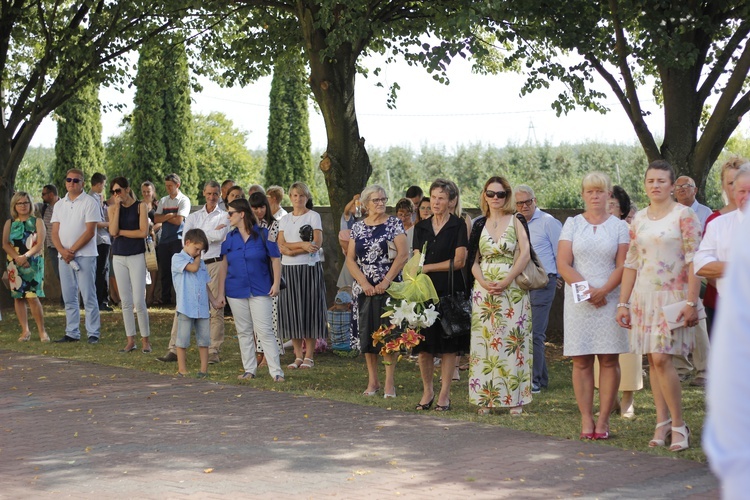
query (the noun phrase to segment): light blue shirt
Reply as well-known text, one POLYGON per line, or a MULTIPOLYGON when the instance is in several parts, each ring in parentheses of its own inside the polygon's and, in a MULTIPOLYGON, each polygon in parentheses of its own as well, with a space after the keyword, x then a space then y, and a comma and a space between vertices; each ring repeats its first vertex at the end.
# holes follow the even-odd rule
POLYGON ((712 210, 708 207, 700 203, 696 199, 690 208, 696 213, 700 221, 702 226, 701 230, 705 230, 706 221, 708 217, 712 214, 712 210))
POLYGON ((553 274, 557 274, 556 257, 559 239, 562 227, 562 223, 551 215, 536 208, 536 209, 531 219, 528 223, 532 246, 540 261, 547 273, 553 274))
POLYGON ((199 269, 195 272, 185 271, 185 267, 193 262, 193 258, 183 250, 172 257, 172 277, 177 299, 176 311, 192 319, 210 318, 209 303, 207 288, 210 278, 205 263, 201 260, 199 269))

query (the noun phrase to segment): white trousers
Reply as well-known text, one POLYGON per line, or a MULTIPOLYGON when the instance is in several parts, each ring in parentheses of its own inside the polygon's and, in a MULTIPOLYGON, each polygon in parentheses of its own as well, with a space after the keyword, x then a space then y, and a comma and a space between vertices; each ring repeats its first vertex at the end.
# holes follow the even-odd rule
POLYGON ((237 332, 242 361, 245 372, 256 373, 257 367, 255 340, 256 334, 265 354, 271 377, 284 376, 280 363, 280 357, 279 350, 274 333, 272 319, 273 309, 272 298, 268 296, 256 296, 254 297, 240 299, 228 297, 227 299, 232 311, 237 332))
POLYGON ((144 254, 128 256, 113 255, 113 267, 121 301, 122 312, 126 335, 131 338, 136 335, 134 311, 137 316, 139 329, 142 337, 150 337, 149 319, 146 302, 146 267, 144 254))

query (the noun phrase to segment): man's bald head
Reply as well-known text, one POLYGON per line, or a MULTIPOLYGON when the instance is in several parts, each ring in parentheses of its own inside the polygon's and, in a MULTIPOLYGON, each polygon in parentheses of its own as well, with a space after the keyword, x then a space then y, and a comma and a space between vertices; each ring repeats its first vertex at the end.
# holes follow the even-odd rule
POLYGON ((680 176, 675 183, 675 190, 674 192, 676 200, 681 204, 689 207, 693 205, 697 191, 695 180, 687 176, 680 176))

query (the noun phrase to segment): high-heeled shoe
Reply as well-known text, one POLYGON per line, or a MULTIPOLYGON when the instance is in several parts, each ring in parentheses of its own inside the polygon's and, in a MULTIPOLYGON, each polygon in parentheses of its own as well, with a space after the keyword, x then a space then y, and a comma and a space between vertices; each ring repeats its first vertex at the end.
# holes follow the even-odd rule
MULTIPOLYGON (((666 442, 669 438, 671 434, 672 430, 670 428, 665 435, 664 439, 653 439, 649 441, 648 446, 651 447, 658 447, 665 446, 666 442)), ((657 422, 656 429, 657 430, 662 427, 671 426, 672 420, 671 418, 666 421, 658 423, 657 422)))
POLYGON ((377 388, 371 391, 365 391, 361 394, 364 396, 366 396, 370 397, 374 396, 379 392, 379 388, 377 388))
POLYGON ((579 439, 584 440, 594 440, 595 438, 595 432, 587 433, 581 432, 579 438, 579 439))
POLYGON ((600 433, 594 432, 593 440, 608 440, 610 436, 609 431, 610 430, 608 430, 603 433, 600 433))
POLYGON ((396 398, 397 396, 396 392, 390 393, 385 392, 383 396, 385 400, 386 399, 391 398, 396 398))
POLYGON ((133 351, 137 349, 137 348, 135 344, 131 345, 133 346, 127 346, 119 351, 121 353, 128 353, 133 351))
POLYGON ((690 429, 685 423, 683 426, 677 427, 671 427, 671 432, 674 439, 675 433, 680 433, 684 438, 680 441, 675 442, 673 438, 669 451, 674 452, 678 452, 683 451, 689 448, 690 429))
POLYGON ((421 403, 416 405, 415 410, 420 411, 425 410, 429 410, 432 406, 435 398, 433 397, 429 402, 425 404, 421 404, 421 403))
POLYGON ((46 332, 44 334, 40 335, 40 341, 43 343, 48 343, 52 341, 46 332))
POLYGON ((30 339, 31 333, 30 331, 20 335, 17 340, 19 341, 17 342, 28 342, 30 339))

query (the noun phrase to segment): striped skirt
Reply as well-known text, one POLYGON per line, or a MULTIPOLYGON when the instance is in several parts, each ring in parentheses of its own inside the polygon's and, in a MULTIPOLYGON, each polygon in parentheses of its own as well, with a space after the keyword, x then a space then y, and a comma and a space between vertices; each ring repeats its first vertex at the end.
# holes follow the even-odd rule
POLYGON ((287 283, 287 288, 280 292, 278 306, 279 336, 286 339, 319 338, 328 338, 328 332, 326 314, 326 292, 322 266, 319 261, 315 266, 301 265, 282 265, 282 275, 287 283))

